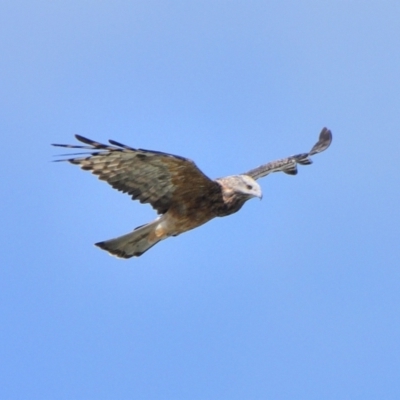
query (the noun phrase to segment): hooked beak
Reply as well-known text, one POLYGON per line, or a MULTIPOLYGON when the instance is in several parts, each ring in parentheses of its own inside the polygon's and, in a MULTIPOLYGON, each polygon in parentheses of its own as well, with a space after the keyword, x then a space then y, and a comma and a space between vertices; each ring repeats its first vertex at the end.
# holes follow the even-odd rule
POLYGON ((261 201, 263 197, 262 191, 260 190, 258 190, 254 196, 260 199, 261 201))

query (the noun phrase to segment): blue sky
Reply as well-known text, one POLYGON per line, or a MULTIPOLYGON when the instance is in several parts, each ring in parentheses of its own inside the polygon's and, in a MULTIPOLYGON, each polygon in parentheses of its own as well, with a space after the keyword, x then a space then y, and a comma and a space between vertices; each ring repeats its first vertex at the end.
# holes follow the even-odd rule
POLYGON ((2 136, 0 327, 0 399, 398 399, 400 395, 400 235, 398 158, 400 153, 400 4, 394 1, 301 1, 77 1, 33 2, 12 0, 0 4, 0 124, 2 136), (152 208, 136 203, 74 166, 50 162, 59 151, 49 143, 72 143, 76 133, 101 141, 111 138, 129 145, 189 156, 211 178, 243 172, 269 161, 311 149, 322 126, 329 126, 335 136, 331 149, 315 157, 313 166, 301 168, 296 178, 279 173, 261 180, 264 199, 249 201, 239 213, 161 243, 139 258, 121 261, 94 247, 93 243, 120 235, 154 218, 152 208))

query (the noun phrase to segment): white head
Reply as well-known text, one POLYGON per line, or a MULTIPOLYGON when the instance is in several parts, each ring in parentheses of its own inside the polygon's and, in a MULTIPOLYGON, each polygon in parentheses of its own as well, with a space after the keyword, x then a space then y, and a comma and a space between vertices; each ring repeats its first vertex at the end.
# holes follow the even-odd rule
POLYGON ((262 199, 262 191, 260 185, 251 177, 247 175, 240 175, 237 177, 241 178, 241 190, 242 192, 247 194, 251 197, 257 197, 261 199, 262 199))
POLYGON ((246 201, 247 200, 254 197, 262 198, 262 191, 260 186, 254 179, 247 175, 234 175, 219 179, 226 191, 241 197, 246 197, 246 201))

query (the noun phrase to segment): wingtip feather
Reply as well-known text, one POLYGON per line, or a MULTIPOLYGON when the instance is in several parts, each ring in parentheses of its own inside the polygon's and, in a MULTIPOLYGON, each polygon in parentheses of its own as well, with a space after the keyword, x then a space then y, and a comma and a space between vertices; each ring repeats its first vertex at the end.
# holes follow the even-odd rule
POLYGON ((330 145, 332 142, 332 131, 325 127, 321 130, 318 142, 313 146, 309 153, 309 155, 313 155, 321 152, 326 150, 330 145))
POLYGON ((94 142, 94 141, 87 138, 81 135, 77 134, 74 135, 77 140, 83 143, 91 145, 96 142, 94 142))

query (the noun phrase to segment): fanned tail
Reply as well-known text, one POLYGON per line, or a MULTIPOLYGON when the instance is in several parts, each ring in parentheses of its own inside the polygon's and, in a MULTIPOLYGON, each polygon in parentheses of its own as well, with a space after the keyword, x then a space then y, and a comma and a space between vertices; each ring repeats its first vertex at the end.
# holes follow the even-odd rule
POLYGON ((164 238, 158 238, 155 234, 155 230, 160 220, 156 220, 146 225, 137 227, 134 231, 119 237, 101 242, 95 243, 95 245, 115 256, 122 258, 138 257, 164 238))

